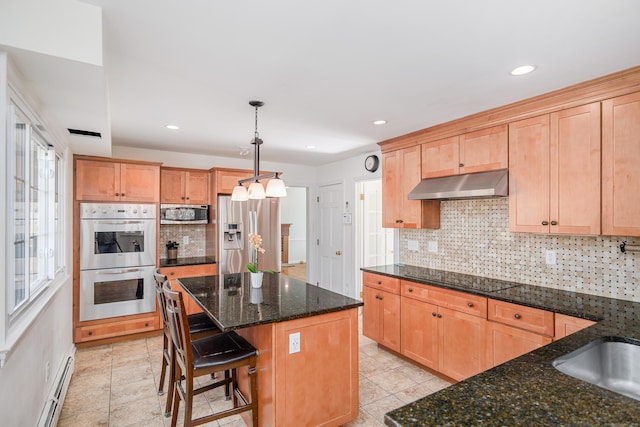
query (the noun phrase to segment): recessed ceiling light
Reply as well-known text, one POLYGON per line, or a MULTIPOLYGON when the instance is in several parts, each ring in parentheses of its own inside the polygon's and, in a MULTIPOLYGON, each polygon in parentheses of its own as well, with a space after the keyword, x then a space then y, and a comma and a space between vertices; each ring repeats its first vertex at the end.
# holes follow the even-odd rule
POLYGON ((525 66, 521 66, 514 69, 510 72, 511 75, 516 76, 522 75, 530 73, 536 69, 536 67, 532 65, 523 65, 525 66))
POLYGON ((165 126, 167 129, 174 130, 178 130, 180 129, 179 126, 172 124, 168 124, 165 126))
POLYGON ((387 123, 387 121, 385 120, 376 120, 372 122, 375 125, 383 125, 387 123))
POLYGON ((314 149, 317 147, 314 145, 307 145, 306 148, 309 149, 314 149))

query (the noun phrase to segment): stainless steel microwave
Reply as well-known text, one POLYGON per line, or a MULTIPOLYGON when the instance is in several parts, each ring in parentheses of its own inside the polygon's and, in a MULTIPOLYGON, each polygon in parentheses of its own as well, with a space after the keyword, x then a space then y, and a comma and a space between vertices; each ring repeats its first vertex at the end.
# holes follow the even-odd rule
POLYGON ((209 208, 208 205, 190 205, 168 204, 162 204, 160 211, 160 224, 208 224, 208 212, 209 208))

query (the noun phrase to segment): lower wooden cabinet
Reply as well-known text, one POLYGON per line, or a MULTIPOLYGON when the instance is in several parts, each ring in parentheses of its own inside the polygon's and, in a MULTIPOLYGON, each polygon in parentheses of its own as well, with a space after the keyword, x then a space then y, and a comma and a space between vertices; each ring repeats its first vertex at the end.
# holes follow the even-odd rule
POLYGON ((363 312, 363 335, 368 337, 388 348, 395 351, 400 351, 400 296, 396 294, 378 289, 368 286, 363 286, 363 299, 364 303, 363 312))
POLYGON ((203 311, 182 287, 177 283, 176 279, 209 275, 213 275, 217 274, 217 264, 197 264, 199 265, 180 266, 160 268, 159 270, 161 274, 165 274, 170 281, 172 289, 181 292, 183 296, 183 300, 188 314, 199 313, 203 311))
POLYGON ((589 320, 556 313, 555 316, 555 332, 554 341, 572 334, 580 330, 590 326, 596 323, 596 322, 589 320))
MULTIPOLYGON (((444 304, 454 304, 464 301, 460 306, 461 311, 475 308, 475 303, 470 307, 463 293, 448 291, 406 281, 402 281, 401 318, 401 353, 419 363, 456 380, 461 380, 486 370, 485 335, 486 321, 486 310, 479 316, 433 304, 428 299, 429 291, 444 304)), ((468 297, 476 299, 476 295, 468 297)), ((485 301, 486 308, 486 298, 479 298, 485 301)))
POLYGON ((494 322, 489 322, 487 333, 487 357, 489 361, 488 368, 496 366, 534 350, 552 342, 552 337, 542 335, 521 329, 494 322))

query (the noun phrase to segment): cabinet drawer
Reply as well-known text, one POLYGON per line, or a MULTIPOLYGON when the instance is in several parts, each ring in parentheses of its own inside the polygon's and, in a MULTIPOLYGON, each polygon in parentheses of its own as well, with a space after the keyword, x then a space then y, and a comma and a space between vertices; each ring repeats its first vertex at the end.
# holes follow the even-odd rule
POLYGON ((365 272, 363 272, 363 285, 368 286, 374 288, 385 290, 396 294, 400 294, 400 281, 399 279, 381 275, 365 272))
POLYGON ((158 329, 160 324, 158 316, 142 318, 109 323, 98 324, 90 326, 83 326, 76 328, 77 342, 81 342, 133 334, 143 332, 152 331, 158 329))
POLYGON ((488 306, 488 319, 494 321, 509 325, 541 334, 554 337, 554 313, 539 309, 519 305, 506 302, 489 299, 488 306))
POLYGON ((574 317, 556 313, 555 316, 555 339, 559 339, 572 334, 580 330, 590 326, 596 323, 596 322, 586 319, 574 317))
POLYGON ((170 281, 176 278, 189 277, 203 276, 208 275, 213 275, 217 274, 217 264, 197 264, 199 265, 181 266, 160 268, 160 274, 165 274, 170 281))
POLYGON ((486 318, 487 314, 487 298, 483 297, 450 290, 403 280, 401 283, 401 295, 407 297, 431 303, 443 307, 481 317, 486 318))

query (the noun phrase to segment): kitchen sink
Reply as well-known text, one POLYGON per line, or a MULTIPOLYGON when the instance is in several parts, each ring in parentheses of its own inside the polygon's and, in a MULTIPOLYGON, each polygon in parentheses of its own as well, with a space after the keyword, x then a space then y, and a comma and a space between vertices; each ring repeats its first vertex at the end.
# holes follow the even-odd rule
POLYGON ((605 337, 588 344, 566 355, 556 359, 551 363, 556 369, 568 375, 637 400, 640 400, 640 341, 615 337, 605 337))

